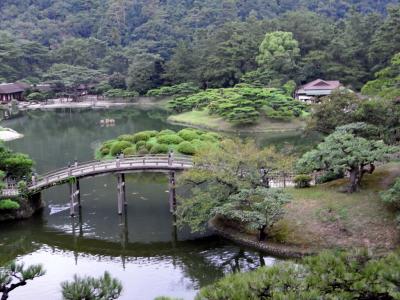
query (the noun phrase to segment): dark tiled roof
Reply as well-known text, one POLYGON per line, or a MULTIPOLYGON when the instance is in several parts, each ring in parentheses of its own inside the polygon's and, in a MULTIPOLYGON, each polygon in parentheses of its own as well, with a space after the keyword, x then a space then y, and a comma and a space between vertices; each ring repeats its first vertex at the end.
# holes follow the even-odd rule
POLYGON ((341 85, 342 84, 338 81, 327 81, 320 79, 316 79, 318 80, 315 80, 302 86, 301 89, 308 90, 308 89, 317 90, 332 90, 340 87, 341 85))
POLYGON ((28 84, 18 82, 16 83, 6 83, 0 84, 0 94, 11 94, 16 93, 23 92, 30 87, 28 84))

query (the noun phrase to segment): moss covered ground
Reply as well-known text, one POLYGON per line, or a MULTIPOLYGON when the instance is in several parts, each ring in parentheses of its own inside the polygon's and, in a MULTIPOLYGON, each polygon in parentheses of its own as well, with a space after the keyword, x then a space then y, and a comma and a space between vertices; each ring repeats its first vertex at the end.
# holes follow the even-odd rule
POLYGON ((174 115, 171 115, 167 121, 173 124, 177 124, 210 130, 230 132, 252 132, 256 133, 267 132, 280 132, 300 130, 304 129, 306 125, 305 119, 306 115, 302 118, 295 118, 287 120, 275 119, 265 117, 261 117, 257 124, 247 125, 242 125, 238 126, 223 119, 222 117, 214 115, 209 115, 207 109, 195 110, 174 115))

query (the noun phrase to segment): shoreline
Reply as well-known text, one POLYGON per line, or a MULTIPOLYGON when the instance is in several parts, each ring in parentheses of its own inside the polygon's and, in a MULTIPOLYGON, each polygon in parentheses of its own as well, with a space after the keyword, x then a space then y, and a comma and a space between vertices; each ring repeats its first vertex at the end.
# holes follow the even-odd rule
POLYGON ((24 135, 10 128, 0 128, 0 141, 6 142, 11 141, 25 137, 24 136, 24 135))
POLYGON ((310 249, 301 248, 297 246, 293 245, 288 245, 272 242, 258 241, 255 236, 250 235, 239 231, 231 227, 224 226, 220 221, 215 218, 209 221, 208 226, 215 234, 221 237, 231 241, 237 244, 252 248, 270 255, 282 258, 300 258, 311 255, 314 255, 318 253, 318 251, 310 249))
POLYGON ((165 99, 159 99, 152 97, 139 97, 135 99, 131 102, 127 101, 109 100, 97 100, 97 97, 88 96, 87 98, 81 101, 77 102, 73 102, 72 100, 60 98, 55 99, 51 99, 46 102, 33 103, 29 102, 19 102, 17 107, 21 110, 51 109, 66 108, 90 108, 94 109, 99 108, 118 108, 131 106, 140 107, 144 109, 156 107, 160 108, 164 108, 164 103, 165 99))

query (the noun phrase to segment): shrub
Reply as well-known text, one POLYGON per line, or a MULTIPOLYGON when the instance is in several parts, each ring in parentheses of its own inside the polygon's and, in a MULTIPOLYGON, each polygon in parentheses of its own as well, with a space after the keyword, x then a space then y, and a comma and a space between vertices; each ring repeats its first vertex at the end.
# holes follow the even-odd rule
POLYGON ((107 91, 103 94, 107 97, 112 98, 133 98, 139 96, 139 93, 135 91, 129 91, 121 89, 112 89, 107 91))
POLYGON ((148 150, 144 147, 140 148, 138 148, 137 153, 139 155, 144 155, 149 154, 149 150, 148 150))
POLYGON ((125 141, 116 141, 112 146, 110 151, 112 156, 115 156, 122 153, 124 149, 128 148, 133 146, 133 144, 129 142, 125 141))
POLYGON ((126 134, 119 136, 117 139, 120 141, 127 141, 133 143, 135 143, 135 140, 133 135, 126 134))
POLYGON ((316 178, 316 183, 319 184, 320 184, 332 181, 338 179, 343 178, 344 176, 343 172, 337 171, 329 171, 327 172, 326 172, 322 175, 316 178))
POLYGON ((147 96, 154 96, 152 97, 159 96, 165 96, 182 95, 193 94, 199 92, 200 90, 197 86, 192 83, 182 83, 177 85, 171 86, 166 86, 155 89, 149 90, 146 95, 147 96))
POLYGON ((289 236, 292 231, 292 230, 289 223, 285 220, 281 220, 274 224, 273 226, 270 230, 269 234, 269 238, 273 241, 279 243, 284 243, 289 241, 289 236))
POLYGON ((178 135, 186 141, 191 141, 199 138, 199 135, 195 130, 191 129, 182 129, 182 130, 178 132, 178 135))
POLYGON ((105 156, 109 154, 110 152, 110 148, 107 146, 103 146, 100 148, 100 152, 102 156, 105 156))
POLYGON ((143 131, 141 132, 147 134, 150 138, 152 137, 156 137, 158 135, 158 131, 154 130, 146 130, 148 131, 143 131))
POLYGON ((136 148, 138 149, 143 148, 146 146, 146 142, 144 141, 138 141, 136 144, 136 148))
POLYGON ((398 209, 400 209, 400 176, 396 181, 394 185, 388 190, 380 194, 383 201, 388 204, 392 205, 398 209))
POLYGON ((5 200, 0 200, 0 210, 16 210, 20 208, 20 204, 17 202, 10 199, 3 199, 5 200))
POLYGON ((42 101, 46 99, 45 95, 39 92, 34 92, 30 94, 26 97, 28 101, 42 101))
POLYGON ((169 152, 169 146, 165 144, 154 144, 150 151, 151 154, 165 154, 169 152))
POLYGON ((221 139, 221 136, 219 134, 211 132, 207 132, 207 133, 202 134, 200 137, 201 140, 206 141, 215 142, 221 139))
POLYGON ((153 146, 157 144, 158 144, 156 140, 155 139, 151 139, 153 140, 149 140, 146 144, 145 147, 149 152, 153 146))
POLYGON ((135 134, 134 133, 133 139, 133 143, 137 143, 139 141, 148 141, 150 138, 151 137, 149 133, 147 132, 140 132, 135 134))
POLYGON ((134 146, 130 147, 129 147, 123 150, 123 154, 126 156, 128 156, 135 155, 137 151, 136 152, 136 147, 134 146))
POLYGON ((173 134, 166 134, 168 135, 163 135, 158 137, 157 141, 161 144, 179 144, 184 141, 179 135, 173 134))
POLYGON ((183 142, 179 144, 177 149, 180 153, 188 155, 194 155, 196 153, 196 149, 195 148, 190 142, 186 141, 183 142))
POLYGON ((299 174, 301 175, 297 175, 294 179, 295 187, 298 188, 305 188, 310 187, 311 180, 312 180, 311 176, 303 174, 299 174))
POLYGON ((163 130, 158 133, 158 136, 167 135, 177 134, 176 133, 176 132, 172 130, 166 129, 164 130, 163 130))

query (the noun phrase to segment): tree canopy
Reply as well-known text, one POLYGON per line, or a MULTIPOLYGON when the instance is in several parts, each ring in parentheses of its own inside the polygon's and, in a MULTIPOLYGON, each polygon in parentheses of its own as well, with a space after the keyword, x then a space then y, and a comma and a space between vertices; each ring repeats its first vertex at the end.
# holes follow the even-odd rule
POLYGON ((400 45, 398 25, 400 7, 396 6, 385 8, 389 4, 398 4, 395 0, 372 1, 368 0, 314 1, 298 0, 276 1, 241 0, 227 1, 196 1, 92 0, 84 4, 77 0, 61 1, 19 1, 3 0, 0 7, 2 18, 0 26, 0 81, 28 80, 33 83, 45 80, 44 76, 53 64, 69 65, 99 71, 109 76, 117 72, 125 78, 129 88, 142 93, 161 86, 192 82, 201 88, 231 87, 240 82, 257 82, 274 86, 279 82, 294 79, 297 85, 319 77, 338 80, 357 89, 373 78, 373 73, 388 66, 390 57, 395 55, 400 45))
POLYGON ((385 145, 382 141, 368 140, 364 138, 355 136, 351 133, 337 131, 326 137, 323 142, 318 145, 316 149, 305 153, 297 163, 297 169, 302 173, 309 173, 313 171, 318 171, 322 170, 336 173, 340 172, 344 173, 349 171, 350 179, 349 177, 350 184, 348 190, 350 192, 355 192, 360 188, 362 179, 364 174, 374 172, 376 162, 385 161, 390 153, 395 151, 395 148, 385 145))

